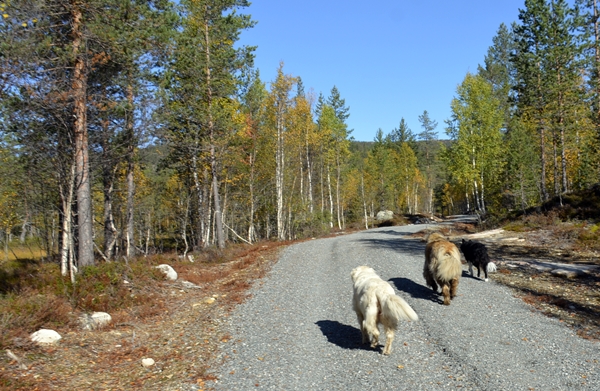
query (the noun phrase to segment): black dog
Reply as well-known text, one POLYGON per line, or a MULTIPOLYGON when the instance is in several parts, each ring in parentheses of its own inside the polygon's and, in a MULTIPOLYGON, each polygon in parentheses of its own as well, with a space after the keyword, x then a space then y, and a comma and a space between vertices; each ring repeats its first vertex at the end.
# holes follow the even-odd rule
POLYGON ((470 240, 466 241, 463 238, 460 248, 464 255, 469 267, 469 271, 472 277, 473 275, 473 266, 477 267, 478 275, 477 274, 478 279, 482 268, 485 275, 485 281, 488 281, 488 271, 492 272, 497 270, 495 264, 491 262, 486 248, 484 244, 470 240))

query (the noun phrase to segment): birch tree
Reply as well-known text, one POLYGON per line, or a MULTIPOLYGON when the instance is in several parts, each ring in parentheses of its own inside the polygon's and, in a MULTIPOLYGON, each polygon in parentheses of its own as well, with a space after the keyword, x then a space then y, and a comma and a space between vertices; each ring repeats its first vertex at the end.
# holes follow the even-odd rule
POLYGON ((425 172, 427 180, 426 197, 427 197, 426 210, 428 213, 432 213, 433 205, 434 170, 433 170, 435 163, 434 145, 436 138, 435 130, 438 124, 437 121, 431 119, 427 110, 424 110, 423 114, 418 117, 418 119, 424 131, 418 134, 419 139, 423 141, 424 157, 425 172))
POLYGON ((457 95, 451 102, 452 116, 452 121, 447 129, 447 133, 454 142, 448 151, 447 158, 448 167, 453 176, 466 185, 472 190, 477 210, 484 214, 487 212, 486 199, 489 185, 494 184, 499 176, 503 169, 502 127, 503 123, 503 113, 500 102, 493 94, 492 86, 480 76, 468 74, 457 89, 457 95))
POLYGON ((290 75, 283 74, 283 63, 280 63, 277 73, 276 80, 272 83, 268 100, 268 114, 275 141, 275 179, 276 201, 276 216, 277 234, 278 240, 285 240, 286 236, 284 209, 285 177, 286 169, 286 134, 288 130, 289 118, 292 102, 290 94, 295 83, 296 79, 290 75))

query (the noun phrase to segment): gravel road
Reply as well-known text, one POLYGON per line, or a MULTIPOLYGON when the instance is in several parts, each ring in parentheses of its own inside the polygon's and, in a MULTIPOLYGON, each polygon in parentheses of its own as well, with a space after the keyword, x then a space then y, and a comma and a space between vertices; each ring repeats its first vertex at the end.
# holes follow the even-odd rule
POLYGON ((224 365, 215 373, 219 380, 214 384, 217 390, 439 390, 443 389, 484 390, 600 390, 600 344, 580 339, 564 325, 537 312, 512 295, 509 289, 493 282, 494 273, 488 283, 470 277, 463 271, 457 295, 450 306, 443 306, 438 296, 426 287, 422 272, 424 257, 424 242, 407 237, 411 233, 427 227, 420 225, 381 228, 325 239, 313 240, 287 247, 268 276, 251 289, 252 298, 240 306, 225 321, 232 338, 223 348, 224 365), (358 265, 369 265, 407 301, 420 317, 418 322, 400 322, 391 354, 387 356, 362 344, 357 321, 351 305, 352 289, 350 271, 358 265))

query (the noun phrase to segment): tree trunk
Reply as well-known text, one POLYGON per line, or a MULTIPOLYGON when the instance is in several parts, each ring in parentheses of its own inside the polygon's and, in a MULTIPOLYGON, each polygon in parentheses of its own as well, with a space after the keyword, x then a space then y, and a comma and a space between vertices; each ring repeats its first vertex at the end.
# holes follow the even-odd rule
POLYGON ((409 214, 413 214, 412 207, 412 205, 410 201, 410 187, 408 181, 408 176, 406 179, 406 207, 408 208, 408 212, 409 214))
POLYGON ((197 203, 197 245, 200 247, 204 247, 204 236, 203 213, 204 195, 202 187, 200 182, 198 170, 197 152, 196 149, 192 153, 192 176, 194 184, 194 192, 196 193, 197 203))
POLYGON ((481 186, 480 184, 481 190, 480 195, 481 201, 480 201, 483 215, 484 214, 486 214, 485 195, 484 178, 484 174, 482 170, 480 176, 480 180, 481 186))
POLYGON ((59 185, 62 204, 62 233, 60 253, 61 265, 61 275, 66 276, 69 271, 71 264, 70 259, 73 255, 69 253, 72 249, 73 236, 72 238, 72 210, 73 196, 75 184, 75 164, 72 163, 69 175, 66 179, 67 184, 66 189, 63 183, 59 185))
POLYGON ((248 243, 253 243, 256 239, 256 235, 254 222, 255 208, 254 183, 254 169, 255 157, 256 151, 254 150, 250 157, 250 168, 249 189, 250 207, 249 216, 248 239, 248 243))
POLYGON ((323 170, 324 166, 323 157, 323 149, 321 145, 321 151, 320 157, 321 155, 320 166, 320 183, 321 203, 321 214, 324 214, 325 203, 324 192, 324 175, 323 170))
POLYGON ((212 194, 209 188, 210 187, 209 176, 208 170, 205 167, 204 173, 203 190, 203 194, 205 194, 205 200, 203 205, 204 217, 202 220, 203 228, 204 232, 203 241, 205 247, 212 243, 211 240, 211 236, 213 232, 212 226, 213 218, 211 206, 212 204, 212 194))
POLYGON ((522 169, 519 175, 520 184, 521 202, 521 208, 524 213, 527 205, 525 192, 524 175, 522 171, 522 169))
POLYGON ((213 200, 215 211, 215 231, 217 242, 218 248, 223 249, 225 246, 223 224, 221 207, 220 203, 219 186, 218 178, 217 173, 217 165, 214 145, 211 145, 211 168, 212 180, 213 196, 213 200))
POLYGON ((73 1, 71 10, 73 41, 73 55, 75 59, 73 80, 74 114, 75 121, 74 126, 75 150, 77 198, 78 246, 78 266, 94 265, 93 232, 93 217, 91 201, 91 190, 89 174, 89 162, 88 139, 86 109, 87 79, 87 68, 85 60, 85 47, 82 35, 82 13, 75 1, 73 1))
POLYGON ((330 228, 333 228, 333 199, 331 186, 330 173, 330 168, 328 164, 327 169, 327 178, 328 196, 329 200, 330 218, 330 228))
POLYGON ((205 41, 206 49, 205 53, 206 59, 206 72, 207 94, 206 98, 207 100, 208 128, 210 143, 210 163, 212 180, 213 198, 215 213, 215 231, 218 248, 223 249, 225 246, 223 223, 221 213, 217 164, 215 141, 216 143, 215 127, 212 115, 212 100, 211 59, 209 29, 209 24, 206 22, 204 26, 205 41))
POLYGON ((542 119, 540 126, 540 155, 541 171, 540 178, 541 194, 542 202, 548 201, 549 197, 548 192, 546 188, 546 159, 545 154, 546 156, 545 145, 545 125, 542 119))
MULTIPOLYGON (((126 250, 126 256, 129 258, 135 256, 134 227, 134 196, 135 192, 134 171, 134 158, 135 144, 134 123, 133 119, 134 115, 134 96, 133 87, 130 83, 127 87, 127 98, 129 109, 126 115, 126 127, 127 149, 127 167, 126 180, 127 184, 126 229, 126 241, 127 245, 126 250)), ((129 75, 130 81, 132 76, 129 75)))
POLYGON ((107 259, 112 259, 114 255, 114 249, 117 239, 117 230, 114 224, 114 218, 112 208, 112 199, 113 185, 112 170, 105 170, 103 181, 104 192, 104 214, 103 218, 104 224, 104 246, 103 244, 104 253, 107 259))
POLYGON ((341 209, 340 194, 340 184, 341 170, 339 160, 339 156, 336 160, 336 207, 337 215, 338 227, 341 231, 342 227, 341 209))
POLYGON ((308 191, 309 209, 311 216, 313 213, 314 203, 313 198, 313 194, 312 173, 311 158, 310 158, 308 138, 306 141, 306 159, 307 169, 308 191))
POLYGON ((304 170, 302 154, 302 150, 300 148, 298 155, 299 167, 300 173, 299 178, 300 176, 300 192, 299 192, 302 205, 306 205, 308 197, 306 195, 305 197, 304 188, 304 170))
POLYGON ((361 174, 361 190, 363 202, 364 215, 365 221, 365 228, 368 229, 368 219, 366 201, 364 191, 364 174, 361 174))
POLYGON ((21 226, 21 231, 19 240, 22 244, 25 242, 26 238, 27 228, 29 224, 29 212, 27 211, 24 218, 23 217, 23 222, 21 226))
MULTIPOLYGON (((560 139, 561 171, 562 187, 559 194, 564 193, 568 191, 567 172, 567 162, 565 142, 565 136, 564 107, 564 102, 562 90, 559 94, 559 117, 558 121, 560 134, 559 133, 560 139)), ((561 80, 559 72, 558 76, 559 80, 559 85, 561 80)))
POLYGON ((600 127, 600 40, 599 17, 597 4, 597 0, 593 0, 594 26, 594 46, 595 58, 596 80, 596 110, 596 125, 600 127))
POLYGON ((277 135, 276 158, 276 174, 277 220, 277 224, 278 240, 285 240, 284 231, 284 200, 283 196, 284 190, 283 191, 284 181, 284 138, 283 134, 284 130, 283 110, 279 106, 277 116, 277 135))

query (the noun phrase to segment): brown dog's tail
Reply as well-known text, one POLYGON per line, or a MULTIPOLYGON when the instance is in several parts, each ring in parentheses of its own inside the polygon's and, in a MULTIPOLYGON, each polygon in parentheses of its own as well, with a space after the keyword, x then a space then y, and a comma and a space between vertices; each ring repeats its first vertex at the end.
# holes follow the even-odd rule
POLYGON ((400 319, 407 321, 418 321, 418 316, 414 310, 410 306, 407 302, 400 297, 395 295, 389 295, 383 299, 385 300, 380 300, 382 316, 388 319, 390 324, 396 329, 398 323, 400 319))

